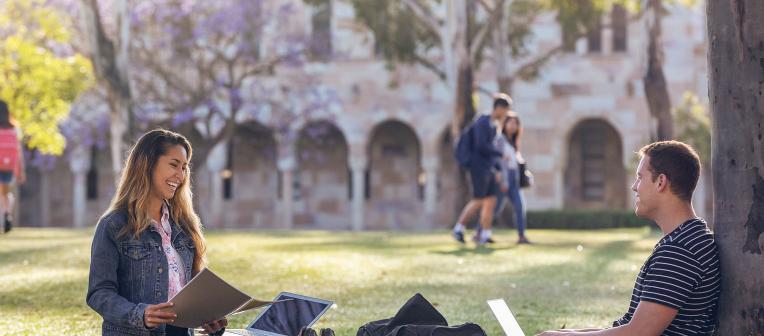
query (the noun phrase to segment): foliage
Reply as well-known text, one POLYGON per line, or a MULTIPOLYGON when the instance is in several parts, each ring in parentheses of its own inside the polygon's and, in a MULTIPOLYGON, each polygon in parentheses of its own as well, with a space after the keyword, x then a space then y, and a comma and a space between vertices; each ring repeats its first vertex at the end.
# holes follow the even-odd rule
POLYGON ((681 104, 672 110, 676 131, 676 139, 690 144, 698 153, 703 163, 708 164, 711 158, 711 122, 705 104, 701 103, 699 98, 693 92, 685 92, 683 99, 681 104))
POLYGON ((88 59, 70 49, 68 44, 71 39, 71 28, 62 23, 65 16, 42 0, 9 0, 0 5, 0 84, 0 98, 8 103, 13 118, 21 129, 27 146, 42 153, 60 155, 65 147, 65 139, 59 130, 59 126, 67 117, 72 101, 92 83, 92 71, 88 59))
MULTIPOLYGON (((352 0, 357 19, 368 27, 374 34, 377 49, 380 55, 393 66, 397 63, 419 64, 441 73, 446 71, 435 66, 440 46, 437 34, 401 0, 352 0)), ((545 12, 557 13, 557 19, 564 31, 572 32, 569 36, 576 37, 593 25, 610 1, 596 0, 570 0, 560 1, 516 0, 510 2, 502 16, 503 20, 507 20, 507 31, 500 31, 499 26, 489 21, 493 11, 503 11, 498 1, 493 2, 495 7, 478 6, 471 14, 467 31, 473 39, 482 25, 495 25, 488 29, 493 34, 506 34, 512 56, 519 57, 529 56, 527 46, 533 36, 532 25, 536 17, 545 12)), ((434 18, 439 22, 446 20, 440 3, 419 1, 414 0, 429 16, 434 18)), ((484 49, 496 47, 490 45, 489 38, 482 45, 474 46, 478 49, 475 66, 479 67, 484 49)))
MULTIPOLYGON (((495 230, 497 245, 488 248, 462 247, 453 241, 446 230, 434 233, 340 232, 208 232, 209 267, 240 289, 260 299, 269 299, 284 290, 333 300, 336 304, 318 323, 317 327, 331 327, 340 335, 354 335, 359 327, 369 321, 392 317, 407 298, 420 291, 453 325, 470 321, 479 324, 490 335, 500 335, 502 330, 485 303, 488 298, 504 298, 515 313, 518 321, 528 335, 565 325, 569 327, 605 327, 625 312, 637 272, 658 238, 653 232, 643 228, 583 231, 529 230, 528 235, 536 244, 517 246, 515 230, 495 230)), ((35 229, 17 228, 8 235, 0 236, 0 318, 0 331, 14 335, 64 334, 69 335, 100 335, 101 317, 85 305, 92 230, 35 229)), ((233 328, 241 328, 254 318, 258 311, 234 316, 228 324, 233 328)))
POLYGON ((413 12, 407 8, 398 0, 352 0, 357 19, 367 26, 375 35, 375 51, 392 65, 399 63, 413 63, 425 61, 424 55, 439 47, 439 38, 434 31, 426 27, 422 21, 417 19, 413 12))
POLYGON ((528 227, 532 228, 553 229, 602 229, 611 228, 642 227, 651 225, 651 222, 636 216, 633 211, 627 210, 549 210, 545 211, 529 211, 527 214, 528 227))

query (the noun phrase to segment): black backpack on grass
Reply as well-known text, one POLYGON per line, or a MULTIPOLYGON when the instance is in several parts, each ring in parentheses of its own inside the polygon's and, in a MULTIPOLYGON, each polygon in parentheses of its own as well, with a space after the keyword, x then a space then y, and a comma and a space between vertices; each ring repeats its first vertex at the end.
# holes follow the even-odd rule
POLYGON ((473 323, 467 323, 451 327, 448 324, 446 320, 421 294, 417 293, 404 304, 394 317, 387 319, 370 322, 359 328, 356 336, 487 336, 481 327, 473 323))

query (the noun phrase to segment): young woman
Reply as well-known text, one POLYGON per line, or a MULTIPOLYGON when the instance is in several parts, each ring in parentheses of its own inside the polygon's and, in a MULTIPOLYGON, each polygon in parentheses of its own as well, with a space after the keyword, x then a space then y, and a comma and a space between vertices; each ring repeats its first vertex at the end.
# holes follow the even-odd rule
POLYGON ((10 231, 12 224, 12 215, 14 198, 10 190, 14 177, 16 177, 18 183, 23 184, 26 180, 23 157, 18 133, 14 125, 11 121, 8 106, 5 102, 0 100, 0 220, 2 220, 5 232, 10 231))
MULTIPOLYGON (((142 136, 131 150, 114 197, 110 206, 97 225, 92 245, 87 304, 103 317, 102 335, 193 335, 193 330, 172 326, 175 315, 165 310, 173 305, 167 301, 204 267, 206 246, 199 219, 192 206, 189 163, 192 155, 191 145, 183 135, 165 130, 153 130, 142 136)), ((228 322, 224 319, 208 323, 203 326, 208 334, 221 335, 228 322)))
POLYGON ((529 244, 530 242, 525 235, 526 221, 526 216, 523 198, 520 187, 520 174, 519 165, 525 162, 520 152, 520 138, 522 133, 522 129, 518 115, 514 112, 510 111, 502 129, 503 136, 499 137, 500 145, 504 154, 502 162, 502 167, 504 171, 503 186, 498 194, 496 212, 497 218, 505 205, 504 200, 508 198, 512 205, 519 237, 518 244, 529 244))

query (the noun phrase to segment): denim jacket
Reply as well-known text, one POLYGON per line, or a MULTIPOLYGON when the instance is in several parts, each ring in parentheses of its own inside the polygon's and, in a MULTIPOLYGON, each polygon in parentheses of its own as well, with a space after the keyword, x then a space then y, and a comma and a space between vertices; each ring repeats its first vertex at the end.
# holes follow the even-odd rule
MULTIPOLYGON (((153 226, 142 233, 139 238, 129 233, 118 237, 118 233, 127 223, 127 210, 116 210, 103 217, 97 225, 92 244, 87 301, 88 305, 103 317, 102 335, 119 335, 156 336, 165 335, 165 324, 149 329, 145 327, 143 319, 146 305, 167 302, 168 289, 167 260, 161 246, 161 237, 153 226)), ((171 241, 183 262, 186 279, 191 279, 195 249, 192 239, 170 218, 172 229, 171 241)), ((193 330, 189 328, 189 335, 193 335, 193 330)))

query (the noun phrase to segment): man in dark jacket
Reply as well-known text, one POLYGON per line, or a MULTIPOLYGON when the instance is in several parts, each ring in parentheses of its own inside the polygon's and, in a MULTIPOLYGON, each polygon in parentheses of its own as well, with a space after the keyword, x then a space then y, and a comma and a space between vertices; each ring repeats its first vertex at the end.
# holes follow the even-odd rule
POLYGON ((472 200, 465 205, 453 230, 453 236, 459 242, 464 243, 464 223, 474 216, 480 209, 480 233, 476 238, 477 243, 482 245, 491 242, 491 226, 496 200, 495 196, 499 186, 500 173, 498 167, 499 161, 502 157, 502 151, 495 146, 494 138, 501 132, 501 127, 511 107, 512 100, 507 94, 501 93, 494 96, 493 109, 490 115, 481 115, 472 126, 472 151, 469 161, 469 168, 473 194, 472 200))

